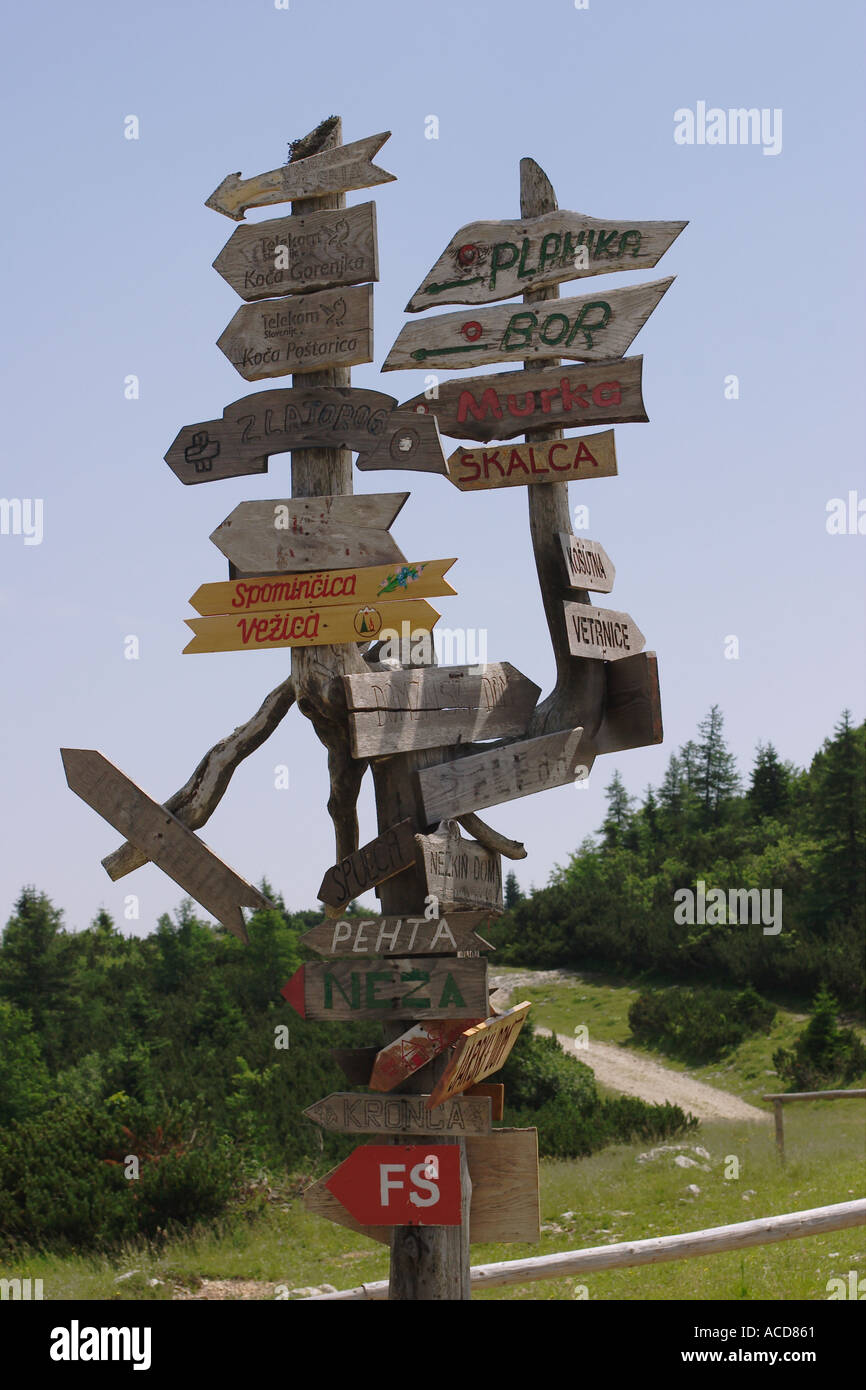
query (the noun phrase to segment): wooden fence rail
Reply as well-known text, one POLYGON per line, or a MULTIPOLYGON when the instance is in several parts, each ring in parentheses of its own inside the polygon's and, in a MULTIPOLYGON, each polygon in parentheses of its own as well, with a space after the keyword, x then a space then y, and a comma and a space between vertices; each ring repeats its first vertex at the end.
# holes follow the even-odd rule
MULTIPOLYGON (((615 1244, 472 1267, 470 1272, 472 1289, 581 1275, 605 1269, 652 1264, 797 1239, 866 1224, 866 1198, 703 1230, 632 1242, 615 1244)), ((388 1298, 388 1281, 384 1280, 333 1293, 315 1295, 303 1301, 384 1300, 388 1298)))
POLYGON ((784 1147, 783 1104, 788 1102, 821 1100, 845 1098, 866 1098, 866 1089, 854 1089, 852 1090, 833 1090, 792 1093, 773 1093, 762 1096, 764 1100, 773 1102, 774 1110, 776 1143, 780 1158, 784 1162, 785 1156, 784 1147))

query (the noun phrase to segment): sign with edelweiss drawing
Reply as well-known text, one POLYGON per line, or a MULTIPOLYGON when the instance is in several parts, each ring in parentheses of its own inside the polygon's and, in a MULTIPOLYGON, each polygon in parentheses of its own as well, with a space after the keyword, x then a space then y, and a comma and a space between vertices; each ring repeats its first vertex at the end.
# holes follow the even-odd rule
POLYGON ((401 330, 382 367, 382 371, 410 368, 467 367, 497 362, 556 357, 584 360, 622 357, 675 278, 671 278, 577 298, 546 301, 532 308, 503 305, 478 310, 469 317, 466 310, 408 323, 401 330))
MULTIPOLYGON (((471 1024, 465 1019, 443 1020, 430 1019, 414 1024, 378 1052, 366 1082, 372 1091, 389 1092, 458 1040, 471 1024)), ((486 1016, 488 1010, 486 1004, 479 1014, 486 1016)), ((476 1023, 482 1020, 476 1017, 476 1023)))
POLYGON ((360 758, 387 755, 408 750, 435 747, 460 740, 470 742, 524 732, 540 695, 540 689, 508 663, 492 663, 481 666, 432 667, 352 675, 343 678, 349 716, 353 756, 360 758))
POLYGON ((283 647, 303 647, 370 642, 384 629, 399 632, 403 623, 409 623, 411 631, 430 631, 441 615, 425 601, 413 599, 383 603, 341 606, 292 608, 275 611, 256 611, 245 616, 230 614, 184 620, 195 635, 182 651, 187 654, 265 649, 283 647))
POLYGON ((645 644, 645 638, 629 615, 591 605, 564 600, 564 608, 569 646, 572 655, 607 660, 615 660, 641 652, 645 644))
POLYGON ((243 576, 385 564, 406 561, 388 530, 410 494, 403 492, 387 494, 346 495, 240 502, 209 538, 243 576))
POLYGON ((187 485, 266 472, 270 455, 307 447, 346 447, 360 453, 355 465, 362 471, 403 469, 447 474, 447 463, 434 416, 398 408, 396 398, 379 392, 360 388, 327 386, 320 388, 275 388, 251 394, 226 406, 221 419, 200 422, 181 428, 164 459, 180 481, 187 485))
POLYGON ((422 393, 407 401, 401 409, 437 419, 441 433, 455 438, 481 441, 504 440, 539 428, 556 427, 565 428, 648 421, 641 390, 643 356, 578 366, 568 365, 447 380, 438 384, 435 398, 422 393))
POLYGON ((343 1133, 406 1134, 434 1134, 462 1137, 488 1134, 491 1130, 491 1099, 487 1097, 469 1098, 462 1096, 451 1099, 431 1111, 425 1104, 431 1097, 422 1095, 383 1097, 340 1092, 334 1093, 306 1108, 303 1113, 326 1130, 343 1133))
POLYGON ((594 435, 520 445, 510 444, 470 449, 457 449, 449 458, 449 478, 461 491, 474 491, 557 482, 582 481, 589 478, 615 476, 617 471, 613 429, 594 435))
POLYGON ((390 132, 384 132, 346 144, 335 146, 305 158, 290 162, 273 170, 243 180, 238 172, 227 175, 206 201, 205 205, 237 221, 242 221, 248 208, 332 194, 375 186, 396 179, 394 175, 372 163, 372 158, 390 136, 390 132))
POLYGON ((373 361, 373 286, 366 285, 285 297, 241 306, 217 341, 217 345, 244 379, 251 381, 337 366, 346 366, 373 361))
POLYGON ((459 911, 430 919, 420 916, 353 917, 348 919, 326 921, 306 932, 300 939, 300 943, 322 955, 333 957, 456 954, 494 948, 473 929, 490 919, 489 911, 459 911))
POLYGON ((413 1018, 418 1014, 441 1020, 476 1018, 487 1015, 487 962, 479 958, 442 957, 438 958, 338 961, 330 963, 307 963, 301 966, 280 992, 302 1018, 318 1020, 413 1018))
POLYGON ((613 587, 615 572, 613 564, 602 546, 597 542, 568 533, 558 533, 562 550, 569 587, 608 593, 613 587))
POLYGON ((454 1057, 434 1088, 428 1104, 431 1108, 464 1091, 501 1069, 513 1047, 526 1019, 531 1006, 529 1002, 523 1003, 466 1031, 455 1049, 454 1057))
POLYGON ((188 601, 200 615, 206 616, 307 606, 326 607, 354 602, 373 603, 407 597, 453 596, 456 592, 443 576, 456 560, 443 560, 271 576, 251 580, 217 582, 200 586, 188 601))
POLYGON ((317 893, 319 900, 337 909, 341 909, 365 892, 412 865, 415 858, 414 828, 411 820, 406 820, 381 834, 372 841, 327 870, 317 893))
POLYGON ((286 294, 379 280, 378 268, 375 203, 369 202, 347 209, 313 212, 303 216, 289 216, 237 227, 212 266, 246 302, 286 294))
POLYGON ((478 221, 461 227, 407 304, 406 312, 418 312, 438 303, 474 304, 503 299, 538 288, 576 278, 620 271, 653 268, 688 223, 684 222, 633 222, 595 219, 573 212, 558 210, 534 218, 499 221, 478 221))
POLYGON ((463 758, 419 770, 417 774, 426 819, 431 824, 572 782, 580 762, 579 744, 584 729, 576 728, 509 744, 463 758))

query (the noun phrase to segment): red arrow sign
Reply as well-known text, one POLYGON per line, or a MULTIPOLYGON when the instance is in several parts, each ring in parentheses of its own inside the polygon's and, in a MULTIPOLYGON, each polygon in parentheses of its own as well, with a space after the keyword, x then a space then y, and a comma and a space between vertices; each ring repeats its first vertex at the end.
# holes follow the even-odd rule
POLYGON ((460 1149, 456 1145, 374 1145, 359 1147, 335 1170, 325 1185, 357 1221, 372 1225, 461 1225, 460 1149))

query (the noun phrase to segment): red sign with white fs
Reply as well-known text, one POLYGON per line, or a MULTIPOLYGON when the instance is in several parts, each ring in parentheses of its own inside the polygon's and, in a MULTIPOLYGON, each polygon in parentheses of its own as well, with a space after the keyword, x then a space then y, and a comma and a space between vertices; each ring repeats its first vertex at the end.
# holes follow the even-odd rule
POLYGON ((366 1225, 461 1225, 460 1150, 459 1145, 429 1145, 370 1145, 357 1148, 327 1179, 326 1186, 356 1220, 366 1225))

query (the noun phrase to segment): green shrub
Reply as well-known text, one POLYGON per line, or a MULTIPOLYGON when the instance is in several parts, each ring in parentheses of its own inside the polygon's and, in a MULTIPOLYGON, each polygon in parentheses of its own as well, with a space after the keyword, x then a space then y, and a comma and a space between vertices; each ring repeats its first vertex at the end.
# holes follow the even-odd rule
POLYGON ((822 986, 814 999, 809 1022, 790 1050, 780 1049, 773 1054, 773 1063, 778 1074, 790 1083, 792 1090, 832 1089, 834 1084, 841 1086, 859 1077, 866 1069, 866 1048, 852 1028, 838 1028, 838 1002, 826 988, 822 986))
POLYGON ((776 1012, 774 1006, 764 999, 750 985, 737 994, 718 989, 674 987, 663 990, 644 990, 630 1007, 628 1018, 633 1037, 638 1041, 657 1046, 669 1054, 696 1061, 714 1060, 753 1033, 770 1031, 776 1012))

